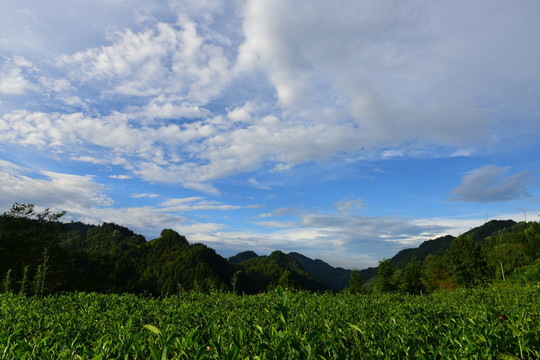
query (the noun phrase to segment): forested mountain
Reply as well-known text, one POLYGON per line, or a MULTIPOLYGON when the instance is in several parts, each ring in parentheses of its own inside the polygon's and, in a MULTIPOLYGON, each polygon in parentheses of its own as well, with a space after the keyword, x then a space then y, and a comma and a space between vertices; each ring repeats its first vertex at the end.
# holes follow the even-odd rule
POLYGON ((339 290, 344 289, 348 286, 351 270, 344 269, 340 267, 333 267, 318 258, 314 260, 296 252, 292 252, 287 254, 299 262, 312 276, 329 285, 334 289, 338 289, 339 290))
POLYGON ((250 259, 260 257, 253 251, 243 251, 245 252, 238 253, 238 254, 228 258, 228 261, 232 264, 238 264, 242 262, 250 259))
MULTIPOLYGON (((259 255, 252 251, 245 251, 233 256, 227 260, 232 264, 237 264, 241 268, 259 267, 261 271, 266 263, 272 263, 270 266, 277 273, 277 268, 281 268, 281 273, 285 270, 293 271, 298 273, 296 277, 301 275, 305 278, 299 282, 303 284, 312 283, 315 279, 319 283, 313 283, 314 287, 318 289, 329 289, 342 290, 348 286, 350 271, 342 268, 335 268, 319 259, 314 260, 295 252, 285 254, 281 252, 274 252, 268 257, 259 255), (273 264, 272 260, 276 260, 279 256, 280 260, 273 264)), ((275 278, 275 275, 268 278, 275 278)))
POLYGON ((422 262, 423 262, 428 255, 433 254, 431 255, 443 256, 446 251, 450 246, 455 237, 448 234, 447 236, 425 241, 416 248, 408 248, 400 251, 390 259, 391 263, 397 268, 403 270, 413 257, 422 262))
POLYGON ((264 291, 277 284, 288 288, 303 289, 314 291, 319 291, 330 290, 331 286, 319 280, 311 274, 296 260, 292 257, 280 251, 275 251, 270 255, 253 257, 240 263, 235 266, 238 271, 238 289, 247 293, 259 292, 264 291))
POLYGON ((418 248, 402 250, 390 259, 382 259, 377 267, 354 271, 333 267, 321 260, 313 260, 297 253, 285 254, 278 250, 267 256, 260 256, 252 251, 245 251, 227 260, 206 245, 189 243, 185 237, 170 229, 163 230, 159 238, 148 241, 124 226, 108 223, 97 226, 78 223, 60 223, 63 213, 37 212, 31 204, 15 204, 10 211, 0 216, 0 277, 3 291, 17 291, 21 293, 38 294, 66 291, 124 292, 147 293, 155 295, 194 290, 199 291, 225 290, 251 294, 265 291, 278 285, 290 288, 316 291, 341 290, 347 287, 353 279, 355 291, 396 291, 417 292, 460 287, 478 286, 502 279, 520 282, 540 282, 540 226, 537 222, 491 221, 458 237, 446 236, 424 242, 418 248))

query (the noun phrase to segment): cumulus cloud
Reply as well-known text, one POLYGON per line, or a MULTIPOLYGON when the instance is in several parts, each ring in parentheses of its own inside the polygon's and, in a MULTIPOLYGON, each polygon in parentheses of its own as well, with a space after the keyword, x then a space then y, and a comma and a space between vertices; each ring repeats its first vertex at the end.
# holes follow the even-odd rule
MULTIPOLYGON (((99 20, 106 32, 97 36, 98 28, 87 29, 85 20, 77 30, 86 29, 93 35, 77 46, 53 53, 37 67, 18 54, 5 58, 0 92, 23 95, 34 85, 49 106, 29 111, 13 102, 0 119, 1 140, 30 146, 53 147, 56 154, 65 151, 73 158, 94 163, 121 163, 131 175, 153 182, 182 183, 185 187, 218 194, 215 180, 259 169, 269 163, 268 171, 278 173, 308 162, 326 161, 337 154, 363 158, 416 157, 472 153, 471 146, 486 146, 495 139, 519 135, 517 129, 528 128, 528 134, 539 134, 536 91, 527 85, 539 77, 535 64, 540 60, 540 50, 528 45, 523 33, 537 33, 540 27, 532 16, 534 3, 519 7, 497 4, 489 19, 479 23, 475 18, 483 14, 482 5, 464 4, 465 12, 424 1, 402 3, 391 1, 372 1, 336 3, 264 0, 243 2, 239 9, 214 2, 192 5, 164 4, 152 6, 137 2, 137 16, 122 3, 100 3, 106 14, 128 13, 114 24, 109 17, 99 20), (37 73, 31 78, 25 78, 26 69, 37 73), (527 126, 514 126, 517 120, 527 126)), ((81 19, 88 19, 90 15, 80 13, 81 19)), ((62 34, 64 42, 70 34, 62 34)))
MULTIPOLYGON (((230 77, 230 61, 223 52, 222 48, 211 39, 203 38, 197 24, 188 17, 180 15, 175 24, 159 22, 153 27, 135 33, 130 29, 117 33, 111 45, 94 48, 61 57, 58 62, 58 66, 67 66, 73 69, 69 76, 84 81, 114 80, 113 87, 109 87, 105 93, 129 96, 159 96, 171 94, 183 101, 191 101, 204 104, 219 93, 230 77)), ((162 117, 186 112, 181 105, 156 108, 156 105, 151 103, 148 109, 149 113, 162 117)))
POLYGON ((462 180, 462 183, 452 190, 453 199, 463 201, 486 203, 493 202, 499 202, 513 200, 528 196, 530 187, 536 183, 533 176, 534 172, 530 171, 519 172, 511 175, 507 175, 510 169, 509 167, 501 167, 493 165, 488 165, 466 173, 462 180))
POLYGON ((36 88, 26 77, 25 74, 26 70, 34 66, 29 61, 22 57, 18 56, 15 56, 11 59, 4 58, 3 64, 0 67, 0 93, 8 95, 23 95, 27 90, 36 88))
POLYGON ((104 193, 104 186, 94 181, 94 176, 90 175, 83 176, 47 171, 43 171, 39 174, 33 174, 27 169, 17 166, 12 163, 3 160, 0 164, 1 171, 0 174, 0 192, 1 206, 5 208, 16 202, 22 203, 23 202, 39 204, 50 204, 50 207, 63 210, 77 210, 83 208, 99 207, 112 205, 114 200, 104 193))

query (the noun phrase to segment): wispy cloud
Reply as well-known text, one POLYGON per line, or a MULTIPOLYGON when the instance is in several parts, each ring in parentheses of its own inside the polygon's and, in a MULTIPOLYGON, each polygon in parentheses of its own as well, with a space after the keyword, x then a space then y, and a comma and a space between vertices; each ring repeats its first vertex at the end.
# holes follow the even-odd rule
POLYGON ((140 194, 131 194, 130 197, 135 198, 145 198, 143 197, 152 198, 156 198, 160 196, 161 195, 149 193, 142 193, 140 194))
POLYGON ((132 178, 132 176, 128 175, 109 175, 109 179, 110 178, 121 180, 127 180, 132 178))
POLYGON ((513 200, 529 195, 529 188, 534 184, 538 184, 538 181, 533 178, 534 171, 526 171, 508 175, 510 168, 488 165, 468 172, 463 178, 461 184, 452 190, 453 198, 455 200, 485 203, 492 202, 497 202, 513 200))
POLYGON ((357 199, 345 198, 335 203, 334 204, 335 208, 340 211, 348 211, 352 210, 361 209, 365 207, 364 203, 361 199, 357 199))
POLYGON ((12 59, 0 58, 0 61, 4 60, 0 65, 0 93, 11 95, 23 95, 27 90, 36 88, 31 81, 26 78, 25 73, 33 67, 31 63, 22 57, 18 56, 14 56, 12 59))

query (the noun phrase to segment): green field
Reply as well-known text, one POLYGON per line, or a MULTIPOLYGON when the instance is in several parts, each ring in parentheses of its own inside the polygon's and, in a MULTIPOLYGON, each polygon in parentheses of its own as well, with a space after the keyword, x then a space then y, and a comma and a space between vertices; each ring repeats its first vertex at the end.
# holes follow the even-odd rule
POLYGON ((419 296, 399 294, 362 295, 273 291, 266 294, 246 296, 218 292, 209 294, 186 292, 159 298, 132 295, 73 293, 38 298, 6 294, 0 294, 0 358, 6 359, 296 359, 540 359, 540 286, 522 288, 463 290, 419 296))

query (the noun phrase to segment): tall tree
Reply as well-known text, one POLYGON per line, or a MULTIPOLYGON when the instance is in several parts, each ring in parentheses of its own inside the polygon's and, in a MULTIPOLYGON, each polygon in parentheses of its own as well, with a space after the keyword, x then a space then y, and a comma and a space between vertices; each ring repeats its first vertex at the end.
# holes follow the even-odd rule
POLYGON ((399 271, 395 269, 393 265, 389 259, 384 259, 379 262, 377 277, 375 289, 382 292, 389 292, 396 291, 399 286, 399 271))
MULTIPOLYGON (((5 274, 9 271, 14 282, 22 283, 25 273, 28 278, 28 271, 36 272, 40 265, 43 272, 43 279, 46 274, 45 270, 49 271, 51 276, 58 277, 62 269, 59 263, 65 258, 53 242, 62 229, 62 225, 58 221, 66 212, 53 212, 48 208, 42 211, 38 211, 33 204, 15 203, 9 211, 3 213, 0 217, 0 274, 5 274), (55 261, 56 266, 49 268, 46 264, 49 258, 55 261)), ((41 292, 46 286, 40 286, 41 292)))
POLYGON ((444 258, 446 268, 454 283, 459 286, 472 287, 480 285, 486 282, 489 278, 490 271, 489 270, 486 256, 479 245, 474 242, 470 236, 460 236, 453 241, 444 258))
POLYGON ((423 265, 424 271, 424 276, 423 280, 426 291, 430 293, 440 289, 451 287, 451 279, 448 278, 444 265, 443 258, 437 255, 429 254, 424 261, 423 265))
POLYGON ((348 288, 351 293, 358 293, 362 291, 363 285, 364 283, 362 277, 360 273, 357 269, 355 269, 351 271, 350 275, 349 284, 348 288))
POLYGON ((414 255, 413 258, 409 262, 406 267, 403 274, 402 288, 405 292, 409 293, 418 294, 426 290, 423 283, 423 277, 422 266, 419 260, 418 261, 414 255))

